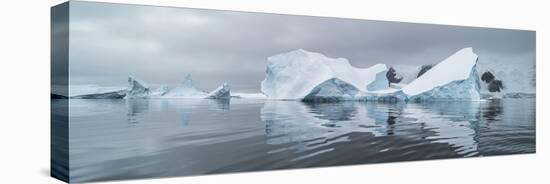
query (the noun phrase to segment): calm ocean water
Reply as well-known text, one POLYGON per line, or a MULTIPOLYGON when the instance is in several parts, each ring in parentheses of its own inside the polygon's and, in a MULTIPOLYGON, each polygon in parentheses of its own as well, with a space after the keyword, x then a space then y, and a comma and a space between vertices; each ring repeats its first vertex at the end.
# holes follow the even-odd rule
POLYGON ((407 103, 395 103, 391 104, 367 102, 317 103, 305 103, 293 101, 275 101, 236 99, 228 100, 180 99, 116 100, 101 100, 70 99, 70 123, 69 146, 71 181, 75 182, 176 176, 296 168, 372 163, 513 154, 535 152, 535 99, 507 99, 479 102, 438 102, 421 104, 407 103))

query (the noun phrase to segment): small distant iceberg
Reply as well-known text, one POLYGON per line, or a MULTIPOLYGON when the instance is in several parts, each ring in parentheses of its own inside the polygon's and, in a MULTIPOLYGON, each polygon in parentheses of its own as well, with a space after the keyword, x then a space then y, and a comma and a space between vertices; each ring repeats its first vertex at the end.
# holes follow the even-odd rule
POLYGON ((188 74, 182 82, 177 86, 169 90, 163 95, 157 97, 164 98, 203 98, 207 97, 207 93, 198 90, 194 87, 193 82, 193 81, 190 74, 188 74))
POLYGON ((230 89, 228 84, 226 83, 224 83, 216 89, 209 93, 206 98, 211 99, 227 99, 231 98, 230 89))
POLYGON ((149 98, 150 96, 150 92, 149 88, 146 83, 132 76, 131 76, 129 77, 128 78, 128 83, 129 85, 127 90, 126 91, 125 99, 132 99, 145 98, 149 98))
POLYGON ((110 87, 106 87, 95 85, 71 85, 69 88, 69 94, 68 98, 77 99, 121 99, 125 97, 126 95, 127 88, 125 87, 118 87, 114 86, 110 87))
MULTIPOLYGON (((187 75, 183 81, 175 87, 170 89, 169 87, 162 85, 154 90, 151 90, 146 83, 132 76, 128 78, 128 88, 112 87, 102 87, 94 85, 84 85, 72 90, 79 94, 69 97, 75 99, 133 99, 156 98, 186 98, 199 99, 203 98, 212 99, 227 99, 231 98, 230 88, 228 83, 224 83, 214 90, 208 93, 197 90, 194 86, 190 75, 187 75)), ((243 97, 247 97, 244 93, 243 97)))

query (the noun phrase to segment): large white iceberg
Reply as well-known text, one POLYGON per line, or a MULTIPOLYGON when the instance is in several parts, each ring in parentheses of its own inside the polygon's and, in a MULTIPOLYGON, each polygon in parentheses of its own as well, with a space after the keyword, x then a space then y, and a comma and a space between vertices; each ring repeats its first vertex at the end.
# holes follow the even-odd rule
POLYGON ((266 77, 261 83, 261 90, 269 99, 302 99, 312 92, 313 89, 322 83, 335 78, 355 87, 361 91, 380 90, 386 88, 388 85, 378 85, 381 83, 387 83, 387 78, 385 82, 375 81, 381 78, 376 76, 380 73, 387 73, 387 66, 383 64, 378 64, 368 68, 356 68, 351 65, 347 59, 343 58, 330 58, 321 54, 307 51, 300 49, 291 52, 279 54, 268 58, 269 61, 266 72, 266 77))
POLYGON ((198 90, 193 86, 193 82, 190 75, 187 75, 183 81, 177 86, 169 90, 161 97, 166 98, 202 98, 206 97, 207 93, 198 90))
POLYGON ((216 89, 212 91, 208 94, 206 98, 213 99, 228 99, 231 97, 230 93, 230 89, 228 84, 226 83, 224 83, 216 89))
POLYGON ((406 86, 402 88, 402 92, 408 97, 408 100, 416 101, 433 100, 478 100, 481 98, 480 91, 480 86, 478 73, 476 67, 478 56, 474 53, 472 48, 464 48, 444 60, 435 66, 418 78, 414 80, 406 86))
POLYGON ((149 88, 146 83, 134 77, 130 76, 129 78, 128 76, 128 89, 126 90, 126 94, 124 98, 127 99, 145 98, 149 98, 150 92, 149 88))

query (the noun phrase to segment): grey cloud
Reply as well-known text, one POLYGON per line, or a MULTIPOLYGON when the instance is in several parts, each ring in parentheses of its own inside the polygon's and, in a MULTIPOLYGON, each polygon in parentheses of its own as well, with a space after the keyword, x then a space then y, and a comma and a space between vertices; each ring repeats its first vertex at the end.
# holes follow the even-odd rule
MULTIPOLYGON (((272 55, 301 48, 312 51, 319 52, 331 57, 345 57, 355 66, 367 67, 377 63, 383 63, 393 66, 409 67, 438 62, 463 47, 473 47, 484 58, 505 58, 518 55, 534 55, 535 45, 535 32, 525 31, 421 24, 298 16, 191 9, 82 2, 72 1, 71 9, 71 84, 124 85, 126 76, 132 74, 152 84, 166 84, 173 85, 183 79, 188 72, 192 75, 198 88, 205 90, 213 89, 224 81, 230 82, 233 88, 248 91, 258 91, 260 82, 264 77, 266 58, 272 55)), ((533 57, 515 57, 519 58, 535 58, 533 57)))

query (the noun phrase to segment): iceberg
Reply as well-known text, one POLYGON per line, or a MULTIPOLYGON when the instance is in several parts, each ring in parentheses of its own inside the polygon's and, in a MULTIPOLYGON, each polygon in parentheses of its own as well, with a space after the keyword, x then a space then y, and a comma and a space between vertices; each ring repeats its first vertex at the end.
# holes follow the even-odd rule
POLYGON ((427 71, 422 75, 407 85, 402 88, 402 92, 408 97, 408 100, 416 101, 435 100, 477 100, 481 99, 480 90, 480 85, 479 76, 476 67, 478 56, 474 53, 472 48, 464 48, 444 60, 427 71))
POLYGON ((93 84, 86 84, 84 85, 70 85, 69 88, 69 95, 67 95, 71 98, 78 96, 87 95, 100 94, 114 92, 125 90, 127 89, 127 86, 101 86, 93 84))
MULTIPOLYGON (((378 64, 368 68, 356 68, 351 65, 347 59, 343 58, 330 58, 322 54, 306 51, 302 49, 297 50, 272 56, 268 58, 268 64, 266 72, 266 77, 261 83, 261 91, 270 99, 302 99, 312 92, 312 90, 328 80, 335 78, 348 84, 361 91, 378 90, 383 89, 388 86, 388 82, 385 76, 387 69, 386 65, 382 64, 378 64), (383 77, 384 82, 376 80, 382 78, 378 76, 380 72, 383 77), (384 86, 378 84, 385 83, 384 86)), ((333 87, 333 85, 324 85, 333 87)))
POLYGON ((224 83, 216 89, 209 93, 206 98, 213 99, 227 99, 231 98, 229 85, 226 83, 224 83))
POLYGON ((478 73, 476 69, 477 57, 472 48, 464 48, 444 60, 438 64, 423 72, 419 77, 408 84, 403 86, 395 86, 387 89, 362 92, 356 95, 354 99, 360 101, 396 102, 409 101, 417 102, 421 101, 444 100, 460 100, 475 101, 481 99, 480 90, 480 83, 478 73))
POLYGON ((127 88, 126 87, 112 86, 101 86, 89 84, 90 85, 70 85, 69 88, 69 94, 68 98, 83 99, 101 99, 114 98, 116 99, 125 97, 127 88))
POLYGON ((77 99, 121 99, 125 97, 126 95, 127 90, 125 89, 121 90, 108 92, 95 93, 91 94, 86 94, 73 96, 70 98, 77 99))
POLYGON ((188 74, 185 78, 183 82, 182 82, 177 86, 169 90, 161 97, 165 98, 202 98, 206 97, 207 93, 198 90, 194 87, 192 79, 190 75, 188 74))
POLYGON ((300 99, 304 101, 336 101, 347 100, 392 102, 401 101, 452 100, 477 100, 481 99, 479 78, 476 66, 478 57, 471 48, 464 48, 432 67, 410 83, 397 89, 390 88, 387 76, 387 67, 381 63, 365 69, 361 69, 351 66, 347 60, 343 58, 332 59, 321 54, 300 50, 268 57, 267 77, 261 82, 261 91, 270 99, 300 99))
POLYGON ((128 78, 128 83, 129 85, 127 91, 126 89, 126 94, 124 98, 127 99, 145 98, 149 98, 150 93, 149 88, 144 82, 131 76, 129 77, 128 78))

